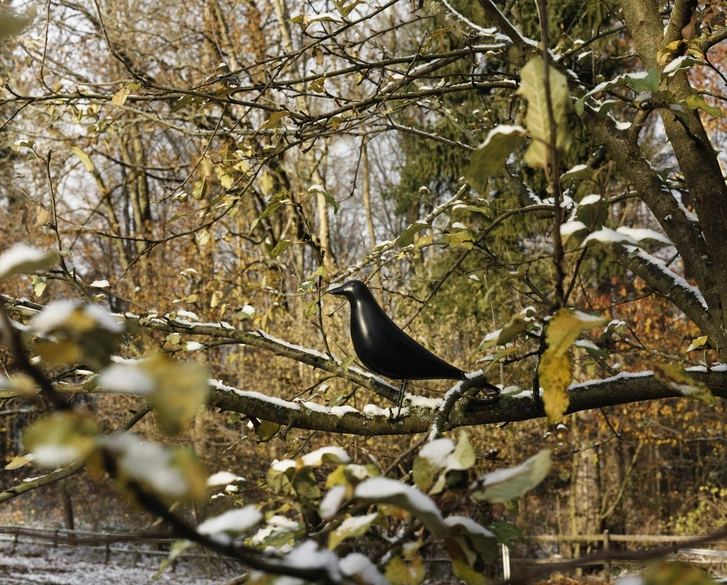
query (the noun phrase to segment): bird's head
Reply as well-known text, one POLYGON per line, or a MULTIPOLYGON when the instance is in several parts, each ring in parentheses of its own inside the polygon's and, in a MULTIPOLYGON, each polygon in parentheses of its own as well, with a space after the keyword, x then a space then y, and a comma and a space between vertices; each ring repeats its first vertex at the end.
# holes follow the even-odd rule
POLYGON ((369 293, 368 289, 362 281, 356 280, 351 280, 338 287, 327 290, 327 294, 341 295, 350 300, 360 298, 369 293))

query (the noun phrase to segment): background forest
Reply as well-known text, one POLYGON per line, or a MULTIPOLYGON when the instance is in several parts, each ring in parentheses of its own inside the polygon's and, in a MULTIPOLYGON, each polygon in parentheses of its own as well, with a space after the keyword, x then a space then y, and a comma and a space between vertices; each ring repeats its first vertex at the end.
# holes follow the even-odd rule
POLYGON ((421 582, 420 559, 433 542, 444 542, 459 577, 478 584, 494 561, 495 542, 523 534, 704 534, 727 526, 724 402, 727 392, 727 186, 723 177, 726 3, 720 0, 413 1, 161 0, 48 0, 44 3, 4 1, 0 21, 0 166, 0 280, 3 303, 0 393, 0 432, 7 467, 0 478, 0 522, 142 530, 160 516, 172 533, 275 574, 337 582, 421 582), (400 384, 373 376, 357 364, 349 336, 349 307, 325 290, 352 278, 365 280, 389 314, 422 344, 475 377, 463 383, 411 382, 400 419, 390 417, 400 384), (499 397, 477 395, 477 379, 484 377, 501 388, 499 397), (366 562, 350 552, 355 541, 375 548, 366 562), (384 481, 417 486, 418 499, 384 481), (316 574, 300 570, 300 555, 312 559, 316 574))

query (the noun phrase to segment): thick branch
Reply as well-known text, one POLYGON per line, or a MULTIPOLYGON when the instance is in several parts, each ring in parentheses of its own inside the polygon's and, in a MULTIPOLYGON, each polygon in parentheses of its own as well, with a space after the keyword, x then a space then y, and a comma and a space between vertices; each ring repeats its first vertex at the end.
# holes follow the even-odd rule
MULTIPOLYGON (((368 436, 410 434, 429 432, 440 409, 436 406, 416 406, 404 408, 400 419, 391 422, 386 411, 376 414, 368 414, 349 407, 331 409, 318 404, 289 402, 270 398, 257 393, 241 391, 217 384, 211 402, 211 406, 256 417, 297 428, 368 436)), ((651 371, 638 374, 625 373, 607 379, 572 385, 568 391, 570 403, 567 413, 637 402, 684 396, 671 389, 655 378, 651 371)), ((523 393, 523 397, 503 396, 495 404, 463 398, 455 404, 447 420, 442 422, 438 421, 440 432, 460 427, 527 420, 546 417, 542 404, 533 400, 531 393, 523 393)), ((690 376, 696 381, 706 384, 716 397, 727 398, 727 372, 689 371, 690 376)))

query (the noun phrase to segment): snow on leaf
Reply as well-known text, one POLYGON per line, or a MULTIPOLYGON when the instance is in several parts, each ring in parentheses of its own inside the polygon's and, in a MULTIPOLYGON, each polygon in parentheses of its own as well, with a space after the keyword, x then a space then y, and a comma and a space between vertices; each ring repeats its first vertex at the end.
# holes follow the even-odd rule
POLYGON ((366 533, 378 516, 378 511, 361 516, 352 516, 346 519, 334 530, 330 533, 328 541, 328 548, 332 550, 336 548, 341 542, 347 538, 356 538, 361 536, 366 533))
POLYGON ((625 234, 627 236, 639 242, 655 242, 667 245, 672 245, 672 242, 665 235, 650 229, 638 228, 631 228, 622 226, 616 229, 617 233, 625 234))
POLYGON ((116 455, 118 463, 125 476, 140 482, 161 496, 174 499, 197 499, 206 495, 206 475, 200 465, 187 450, 179 449, 170 449, 157 444, 145 441, 132 433, 118 432, 98 440, 98 444, 116 455))
POLYGON ((111 365, 103 370, 98 377, 98 385, 107 391, 113 392, 134 394, 142 396, 147 396, 153 392, 155 385, 153 377, 136 364, 122 363, 117 363, 111 365))
POLYGON ((319 514, 323 520, 328 520, 332 519, 346 498, 347 489, 345 485, 340 484, 334 486, 329 490, 321 501, 319 508, 319 514))
POLYGON ((572 365, 570 356, 567 352, 582 332, 606 323, 606 319, 579 311, 566 308, 561 308, 552 318, 546 329, 546 341, 548 346, 541 358, 538 368, 540 383, 543 388, 543 397, 546 413, 550 421, 554 422, 562 416, 567 410, 569 399, 566 391, 572 380, 572 365))
POLYGON ((55 468, 65 466, 73 462, 86 459, 94 449, 98 430, 96 422, 89 413, 81 412, 57 411, 38 420, 25 430, 23 434, 23 444, 33 456, 34 463, 42 467, 55 468))
POLYGON ((471 156, 470 165, 465 177, 472 187, 479 192, 485 191, 489 178, 502 168, 510 154, 519 148, 525 142, 526 130, 521 126, 499 125, 491 130, 484 141, 471 156))
POLYGON ((551 467, 550 450, 544 449, 518 466, 511 468, 494 471, 478 478, 471 486, 472 492, 471 498, 475 501, 487 501, 491 503, 500 503, 516 499, 540 484, 547 475, 551 467))
POLYGON ((0 254, 0 280, 14 274, 30 274, 44 271, 52 267, 58 261, 58 253, 53 251, 40 250, 25 244, 19 243, 0 254))
POLYGON ((441 514, 434 501, 417 488, 389 478, 378 477, 364 481, 355 488, 354 496, 372 502, 386 503, 397 506, 408 511, 420 521, 437 538, 443 538, 447 533, 447 529, 443 522, 441 514))
POLYGON ((354 552, 340 559, 338 565, 340 570, 345 576, 353 578, 353 582, 368 585, 389 585, 389 581, 381 574, 374 563, 367 557, 360 553, 354 552))
POLYGON ((653 368, 654 374, 656 378, 665 384, 671 389, 687 397, 695 398, 704 402, 709 405, 716 405, 716 399, 707 385, 702 382, 695 380, 678 365, 674 364, 667 364, 661 365, 655 364, 653 368))
POLYGON ((348 463, 351 461, 350 457, 346 451, 340 447, 334 446, 326 446, 307 454, 300 458, 301 463, 305 466, 314 467, 318 467, 326 463, 348 463))
POLYGON ((603 227, 598 230, 588 235, 581 244, 581 247, 584 247, 595 242, 607 244, 620 244, 638 246, 638 241, 626 233, 614 230, 606 227, 603 227))
POLYGON ((198 533, 209 535, 218 535, 221 533, 227 533, 238 534, 256 525, 262 520, 263 516, 261 512, 253 505, 247 505, 242 508, 229 510, 217 516, 207 519, 197 526, 198 533))
POLYGON ((232 484, 233 483, 242 482, 246 481, 244 477, 239 476, 227 471, 222 471, 212 474, 207 480, 207 487, 213 487, 232 484))

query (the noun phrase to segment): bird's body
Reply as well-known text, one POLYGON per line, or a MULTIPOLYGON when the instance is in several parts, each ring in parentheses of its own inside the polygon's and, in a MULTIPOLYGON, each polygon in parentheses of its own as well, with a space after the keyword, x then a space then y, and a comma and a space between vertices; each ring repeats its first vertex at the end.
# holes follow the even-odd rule
POLYGON ((365 284, 360 281, 354 280, 346 282, 343 286, 329 290, 330 294, 343 295, 349 300, 351 307, 351 336, 356 354, 365 367, 373 372, 393 379, 404 380, 447 379, 463 379, 464 372, 441 359, 419 344, 394 323, 379 305, 365 284))

